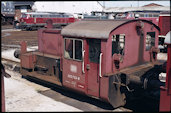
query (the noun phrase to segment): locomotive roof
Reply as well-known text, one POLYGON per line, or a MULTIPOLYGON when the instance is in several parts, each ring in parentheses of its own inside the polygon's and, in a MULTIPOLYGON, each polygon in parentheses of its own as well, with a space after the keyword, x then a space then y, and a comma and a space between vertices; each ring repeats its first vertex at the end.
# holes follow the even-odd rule
POLYGON ((68 25, 62 29, 61 33, 63 36, 74 37, 79 37, 92 38, 107 39, 109 38, 109 34, 114 30, 118 28, 120 26, 127 23, 140 20, 143 21, 147 22, 154 25, 159 31, 159 27, 157 26, 153 23, 149 21, 140 19, 136 19, 134 20, 86 20, 78 21, 68 25))

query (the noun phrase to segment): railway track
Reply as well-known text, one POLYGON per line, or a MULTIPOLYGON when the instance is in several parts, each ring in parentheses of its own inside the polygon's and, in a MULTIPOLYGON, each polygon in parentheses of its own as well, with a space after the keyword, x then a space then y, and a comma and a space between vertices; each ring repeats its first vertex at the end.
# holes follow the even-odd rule
POLYGON ((20 49, 20 46, 18 45, 9 45, 1 44, 1 51, 4 51, 10 49, 20 49))
POLYGON ((10 59, 2 58, 1 59, 1 63, 8 69, 16 72, 20 72, 20 62, 15 61, 10 59))
POLYGON ((1 57, 1 61, 6 61, 10 63, 14 63, 18 65, 20 65, 20 62, 15 61, 10 59, 2 58, 1 57))

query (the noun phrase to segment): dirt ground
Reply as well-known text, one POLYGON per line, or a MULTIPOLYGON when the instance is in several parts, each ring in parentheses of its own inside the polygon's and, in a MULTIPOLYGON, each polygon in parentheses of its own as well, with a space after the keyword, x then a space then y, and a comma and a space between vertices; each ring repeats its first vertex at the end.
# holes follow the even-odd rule
POLYGON ((6 29, 13 29, 13 25, 2 25, 1 28, 1 30, 6 29))
POLYGON ((2 30, 1 31, 1 46, 2 44, 5 45, 19 45, 21 41, 26 41, 28 46, 36 46, 37 44, 37 31, 20 31, 16 29, 15 28, 14 30, 12 25, 7 25, 9 26, 1 26, 2 30))

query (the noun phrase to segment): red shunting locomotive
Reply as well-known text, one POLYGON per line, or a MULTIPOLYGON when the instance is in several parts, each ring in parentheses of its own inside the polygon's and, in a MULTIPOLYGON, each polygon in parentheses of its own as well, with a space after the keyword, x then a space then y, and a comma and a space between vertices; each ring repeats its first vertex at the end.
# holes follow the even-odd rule
POLYGON ((137 19, 133 20, 84 20, 75 22, 68 25, 62 29, 52 29, 52 21, 48 20, 48 28, 38 29, 38 50, 28 52, 26 49, 26 43, 24 42, 21 43, 21 51, 20 55, 21 63, 21 74, 24 76, 34 77, 42 80, 56 84, 64 88, 68 88, 77 92, 93 97, 100 99, 109 103, 115 108, 126 104, 127 93, 133 93, 140 90, 146 91, 150 90, 150 91, 154 90, 155 91, 160 89, 159 73, 161 73, 161 68, 163 63, 157 60, 158 47, 158 43, 159 27, 153 23, 146 20, 137 19))

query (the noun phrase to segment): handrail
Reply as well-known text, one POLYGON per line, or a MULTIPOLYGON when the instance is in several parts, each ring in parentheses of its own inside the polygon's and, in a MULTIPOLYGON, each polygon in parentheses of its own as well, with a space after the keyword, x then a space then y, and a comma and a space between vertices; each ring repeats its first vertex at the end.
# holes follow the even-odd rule
POLYGON ((101 67, 102 55, 104 53, 100 53, 99 66, 99 76, 102 77, 101 74, 101 67))
POLYGON ((83 50, 82 55, 82 61, 83 59, 82 66, 82 72, 85 73, 84 66, 84 56, 85 50, 83 50))

